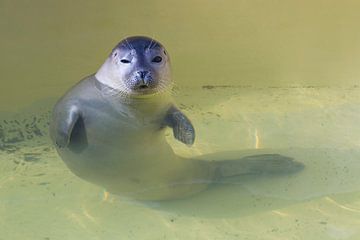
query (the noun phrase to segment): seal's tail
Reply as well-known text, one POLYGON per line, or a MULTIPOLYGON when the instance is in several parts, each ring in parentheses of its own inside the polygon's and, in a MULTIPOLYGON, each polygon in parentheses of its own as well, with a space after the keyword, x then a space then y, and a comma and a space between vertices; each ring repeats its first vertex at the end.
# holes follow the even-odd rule
POLYGON ((284 156, 277 154, 263 154, 259 155, 247 156, 237 160, 227 160, 223 161, 215 162, 216 165, 217 177, 222 178, 230 177, 248 174, 291 174, 300 171, 305 167, 302 163, 294 161, 294 159, 289 157, 284 156))

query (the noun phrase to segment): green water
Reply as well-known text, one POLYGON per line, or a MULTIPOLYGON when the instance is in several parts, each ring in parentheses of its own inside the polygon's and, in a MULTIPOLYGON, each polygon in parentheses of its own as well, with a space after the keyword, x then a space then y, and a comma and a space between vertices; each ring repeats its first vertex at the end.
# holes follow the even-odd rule
POLYGON ((0 94, 0 239, 270 239, 360 239, 360 107, 359 69, 360 63, 360 18, 358 1, 157 1, 56 1, 8 1, 0 0, 0 64, 2 72, 0 94), (194 147, 188 148, 175 141, 169 131, 166 137, 177 154, 184 156, 198 156, 203 154, 235 151, 245 155, 275 153, 292 157, 305 165, 305 169, 297 174, 273 176, 259 176, 245 175, 237 179, 219 183, 202 193, 183 200, 142 204, 119 196, 107 195, 102 188, 83 181, 72 174, 59 158, 50 143, 47 133, 49 112, 56 99, 81 78, 96 71, 114 44, 126 35, 152 35, 166 46, 171 55, 176 86, 175 97, 179 107, 190 117, 198 133, 194 147))

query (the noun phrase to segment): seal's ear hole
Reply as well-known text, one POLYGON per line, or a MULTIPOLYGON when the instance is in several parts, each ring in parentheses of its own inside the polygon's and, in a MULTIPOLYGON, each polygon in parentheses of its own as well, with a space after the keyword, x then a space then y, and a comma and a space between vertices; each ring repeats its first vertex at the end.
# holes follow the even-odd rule
POLYGON ((118 52, 119 51, 115 50, 112 55, 113 57, 114 58, 118 56, 118 52))
POLYGON ((163 51, 165 55, 167 55, 166 51, 165 50, 163 51))

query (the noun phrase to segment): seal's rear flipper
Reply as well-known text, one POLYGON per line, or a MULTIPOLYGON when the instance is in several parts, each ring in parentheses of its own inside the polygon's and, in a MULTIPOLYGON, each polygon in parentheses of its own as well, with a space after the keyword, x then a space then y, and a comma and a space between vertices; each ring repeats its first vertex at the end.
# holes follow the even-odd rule
POLYGON ((260 155, 247 156, 237 160, 227 160, 215 162, 217 164, 216 168, 219 178, 230 177, 248 174, 291 174, 300 171, 305 167, 302 163, 294 161, 293 158, 288 157, 277 154, 264 154, 260 155))

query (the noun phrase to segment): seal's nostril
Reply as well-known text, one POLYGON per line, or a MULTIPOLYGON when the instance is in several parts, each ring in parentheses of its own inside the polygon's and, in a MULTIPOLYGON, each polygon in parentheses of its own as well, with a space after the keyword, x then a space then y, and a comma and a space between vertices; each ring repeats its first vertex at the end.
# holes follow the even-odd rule
POLYGON ((146 75, 150 72, 148 71, 138 71, 137 73, 141 79, 145 79, 146 75))
POLYGON ((143 79, 140 75, 139 73, 139 76, 141 79, 138 80, 136 88, 139 89, 145 89, 150 87, 150 82, 148 78, 147 80, 145 76, 143 79))

